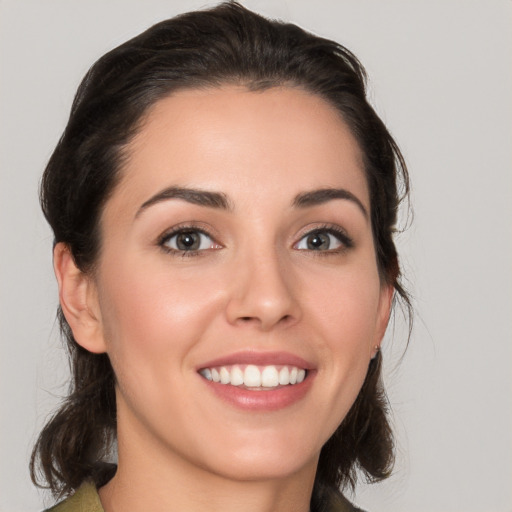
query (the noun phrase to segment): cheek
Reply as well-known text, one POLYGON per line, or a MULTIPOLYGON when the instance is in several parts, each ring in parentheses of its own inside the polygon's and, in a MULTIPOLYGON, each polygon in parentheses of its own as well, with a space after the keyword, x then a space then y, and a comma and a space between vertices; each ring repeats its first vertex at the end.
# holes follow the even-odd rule
POLYGON ((158 265, 124 265, 120 262, 117 266, 105 270, 101 293, 102 319, 107 350, 116 378, 121 399, 143 424, 151 416, 151 410, 159 410, 165 417, 164 408, 173 411, 182 407, 183 397, 170 391, 183 388, 183 378, 189 378, 191 357, 218 312, 217 284, 210 279, 179 278, 167 268, 160 270, 158 265), (132 268, 137 268, 138 272, 131 272, 132 268))
POLYGON ((326 362, 325 375, 329 377, 323 383, 326 401, 332 400, 326 405, 322 402, 326 409, 333 411, 331 429, 335 429, 348 411, 360 390, 367 372, 373 347, 378 341, 378 325, 380 298, 380 281, 376 270, 369 267, 366 272, 332 275, 330 280, 321 281, 309 300, 311 315, 315 320, 315 331, 322 334, 319 338, 322 345, 318 348, 324 353, 322 360, 326 362))
POLYGON ((186 350, 196 342, 212 320, 217 310, 219 284, 203 275, 200 280, 186 273, 173 272, 165 265, 151 265, 128 261, 128 265, 123 263, 104 269, 100 297, 104 333, 110 357, 114 358, 132 359, 136 362, 141 360, 161 357, 168 353, 175 355, 186 350), (136 273, 130 269, 137 269, 136 273))
POLYGON ((330 342, 336 341, 335 347, 344 347, 363 348, 373 343, 376 330, 380 299, 380 282, 376 269, 370 267, 363 272, 333 273, 318 282, 308 302, 311 308, 315 310, 315 315, 330 342))

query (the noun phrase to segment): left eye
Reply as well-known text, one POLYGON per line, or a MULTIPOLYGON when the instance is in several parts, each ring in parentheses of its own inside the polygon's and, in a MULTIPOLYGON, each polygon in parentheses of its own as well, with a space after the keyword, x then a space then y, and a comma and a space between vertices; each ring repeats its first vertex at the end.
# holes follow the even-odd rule
POLYGON ((209 235, 201 231, 195 230, 184 230, 171 235, 164 240, 162 245, 172 250, 184 252, 205 250, 215 248, 216 244, 209 235))
POLYGON ((340 239, 340 235, 335 234, 327 231, 316 231, 307 234, 299 240, 295 247, 295 248, 300 250, 323 251, 334 250, 343 246, 344 244, 340 239))

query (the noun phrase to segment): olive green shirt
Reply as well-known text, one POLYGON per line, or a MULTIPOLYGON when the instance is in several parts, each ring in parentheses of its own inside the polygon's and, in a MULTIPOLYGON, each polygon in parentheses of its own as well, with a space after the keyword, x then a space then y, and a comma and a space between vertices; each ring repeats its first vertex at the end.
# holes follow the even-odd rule
POLYGON ((86 482, 80 486, 80 487, 74 494, 45 512, 104 512, 96 487, 92 482, 86 482))
MULTIPOLYGON (((94 484, 90 482, 86 482, 71 496, 67 498, 63 501, 51 508, 44 512, 104 512, 97 490, 94 484)), ((330 492, 320 512, 364 512, 355 507, 339 493, 330 492)))

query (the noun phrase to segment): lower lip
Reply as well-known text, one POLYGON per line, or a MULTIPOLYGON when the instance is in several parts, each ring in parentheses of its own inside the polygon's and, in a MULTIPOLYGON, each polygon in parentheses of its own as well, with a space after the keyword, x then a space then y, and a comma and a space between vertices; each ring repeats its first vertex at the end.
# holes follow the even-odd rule
POLYGON ((276 411, 290 406, 300 401, 306 395, 312 384, 314 376, 314 371, 309 371, 307 376, 303 382, 293 385, 289 385, 274 389, 268 390, 251 390, 226 384, 221 384, 203 379, 206 385, 218 396, 225 401, 238 408, 250 411, 276 411))

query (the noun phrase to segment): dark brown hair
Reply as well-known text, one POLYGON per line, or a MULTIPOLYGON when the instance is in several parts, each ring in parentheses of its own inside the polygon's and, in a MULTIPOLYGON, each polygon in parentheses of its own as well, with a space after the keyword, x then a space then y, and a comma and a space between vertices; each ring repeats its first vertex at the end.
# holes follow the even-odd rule
MULTIPOLYGON (((282 86, 298 87, 321 97, 337 109, 355 136, 362 150, 371 203, 371 222, 381 280, 394 286, 397 295, 409 307, 408 296, 399 282, 399 267, 393 236, 399 202, 408 192, 408 176, 401 153, 387 129, 367 101, 364 69, 352 53, 337 43, 311 34, 294 25, 266 19, 234 3, 224 3, 212 9, 187 13, 162 22, 104 55, 90 69, 78 89, 67 126, 47 166, 42 180, 40 197, 44 213, 54 232, 55 242, 67 243, 78 267, 85 273, 93 269, 101 243, 98 225, 103 206, 118 183, 123 167, 124 149, 142 124, 148 108, 160 99, 180 89, 239 84, 253 91, 282 86)), ((78 346, 60 308, 57 315, 69 349, 72 378, 70 390, 61 407, 42 431, 32 454, 31 475, 36 484, 42 478, 55 495, 66 495, 88 478, 100 486, 108 480, 116 469, 104 462, 116 433, 115 377, 107 355, 91 353, 78 346)), ((316 480, 316 490, 354 485, 358 469, 372 482, 387 477, 393 464, 393 440, 387 417, 387 401, 381 381, 381 352, 371 361, 364 384, 352 408, 338 429, 322 449, 316 480)))

